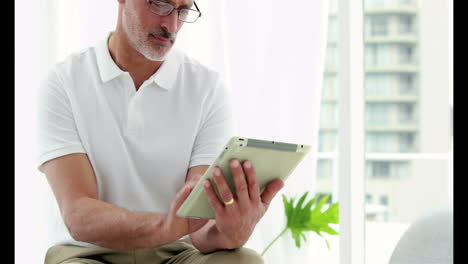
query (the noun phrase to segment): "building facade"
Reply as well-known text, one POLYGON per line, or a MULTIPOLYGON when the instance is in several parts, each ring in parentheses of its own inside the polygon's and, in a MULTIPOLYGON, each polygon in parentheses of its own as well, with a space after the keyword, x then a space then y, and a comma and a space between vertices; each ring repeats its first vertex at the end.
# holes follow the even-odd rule
MULTIPOLYGON (((451 136, 450 123, 449 81, 447 32, 446 1, 388 0, 364 0, 363 36, 364 50, 365 121, 366 179, 366 213, 368 221, 410 222, 421 212, 446 199, 449 169, 449 161, 435 158, 433 154, 449 152, 451 136)), ((338 32, 337 0, 330 2, 328 41, 321 112, 321 126, 319 134, 319 153, 336 153, 338 142, 339 73, 338 32)), ((336 158, 319 158, 317 166, 317 192, 334 194, 337 176, 336 158)))

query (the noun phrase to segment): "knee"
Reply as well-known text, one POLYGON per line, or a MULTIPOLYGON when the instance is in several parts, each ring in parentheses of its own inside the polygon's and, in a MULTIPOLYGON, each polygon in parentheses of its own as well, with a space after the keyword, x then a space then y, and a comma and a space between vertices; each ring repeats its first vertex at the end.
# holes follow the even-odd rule
POLYGON ((211 255, 206 263, 207 264, 223 263, 224 264, 240 264, 238 263, 247 264, 264 264, 264 261, 261 255, 260 255, 255 251, 251 249, 247 248, 240 248, 235 250, 223 251, 219 251, 211 254, 211 255))

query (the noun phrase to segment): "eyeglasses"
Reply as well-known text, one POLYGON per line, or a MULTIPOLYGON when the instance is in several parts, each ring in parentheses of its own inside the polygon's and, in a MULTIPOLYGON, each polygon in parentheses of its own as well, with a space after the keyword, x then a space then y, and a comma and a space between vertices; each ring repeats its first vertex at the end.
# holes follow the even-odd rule
POLYGON ((201 15, 201 13, 197 5, 194 0, 194 3, 196 10, 187 8, 176 8, 172 5, 166 2, 160 1, 150 0, 146 0, 149 4, 149 10, 153 13, 159 16, 167 16, 171 14, 174 10, 178 10, 178 19, 181 21, 189 23, 194 23, 201 15))

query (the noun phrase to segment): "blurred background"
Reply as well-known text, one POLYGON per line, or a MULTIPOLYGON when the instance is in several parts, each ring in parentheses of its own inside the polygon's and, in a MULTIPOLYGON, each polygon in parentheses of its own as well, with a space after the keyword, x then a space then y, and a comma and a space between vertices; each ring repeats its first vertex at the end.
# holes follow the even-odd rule
MULTIPOLYGON (((449 0, 422 1, 414 0, 363 0, 364 92, 364 100, 365 190, 365 263, 387 263, 397 242, 407 228, 418 216, 431 209, 452 200, 453 194, 453 31, 453 2, 449 0)), ((317 191, 338 196, 335 187, 339 178, 337 157, 339 126, 339 48, 339 0, 330 0, 326 63, 324 72, 319 140, 320 156, 317 167, 317 191)))
MULTIPOLYGON (((363 5, 362 32, 363 65, 354 65, 363 68, 364 97, 354 99, 364 104, 364 133, 362 165, 364 169, 364 192, 360 194, 364 202, 364 232, 355 234, 365 239, 365 262, 375 264, 388 263, 392 252, 403 233, 418 216, 435 206, 453 199, 453 0, 420 1, 416 0, 349 0, 363 5)), ((340 0, 296 1, 289 3, 282 1, 219 1, 197 0, 202 16, 195 24, 185 24, 178 36, 176 47, 221 73, 232 92, 237 135, 313 145, 313 150, 290 177, 285 188, 278 194, 299 197, 306 191, 322 195, 330 194, 333 202, 339 202, 339 162, 339 146, 350 142, 340 142, 340 133, 350 132, 340 128, 340 91, 347 84, 340 84, 340 45, 343 45, 340 28, 340 0)), ((104 0, 100 1, 43 0, 39 1, 15 1, 15 258, 18 263, 42 263, 48 247, 48 218, 57 212, 56 203, 44 175, 36 170, 35 111, 36 91, 40 82, 52 65, 65 59, 67 55, 84 49, 103 39, 116 26, 118 5, 117 1, 104 0)), ((265 255, 266 263, 285 263, 289 261, 340 263, 340 236, 327 236, 331 251, 316 234, 309 234, 306 243, 298 250, 288 232, 265 255)), ((261 252, 284 227, 285 219, 281 198, 275 198, 269 210, 246 245, 261 252)))

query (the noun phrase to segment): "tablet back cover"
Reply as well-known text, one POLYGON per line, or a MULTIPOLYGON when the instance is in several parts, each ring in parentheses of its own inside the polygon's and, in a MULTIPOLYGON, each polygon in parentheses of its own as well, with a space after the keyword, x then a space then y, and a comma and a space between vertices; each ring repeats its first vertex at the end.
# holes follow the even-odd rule
POLYGON ((179 209, 177 215, 183 217, 209 219, 215 218, 215 214, 204 191, 203 182, 207 179, 211 180, 219 197, 218 191, 214 182, 212 171, 216 166, 220 167, 232 192, 235 196, 235 188, 229 165, 230 159, 238 159, 241 163, 246 160, 250 160, 254 167, 261 191, 263 191, 268 183, 278 178, 284 181, 288 178, 310 150, 310 145, 294 144, 237 137, 232 137, 226 145, 221 153, 200 179, 189 196, 179 209))

